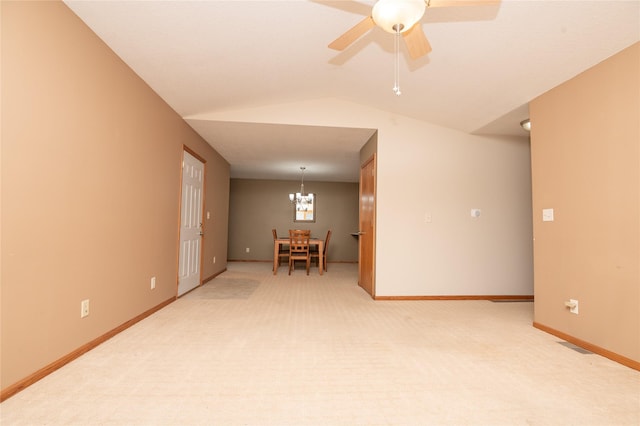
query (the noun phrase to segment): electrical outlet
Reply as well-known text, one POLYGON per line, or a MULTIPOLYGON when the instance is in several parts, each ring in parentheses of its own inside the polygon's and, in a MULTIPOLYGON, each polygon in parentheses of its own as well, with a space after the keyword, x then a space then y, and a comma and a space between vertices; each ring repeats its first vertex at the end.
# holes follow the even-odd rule
POLYGON ((579 314, 579 304, 578 300, 573 299, 569 299, 565 304, 566 307, 569 308, 569 312, 575 314, 579 314))
POLYGON ((247 247, 246 249, 246 253, 249 253, 250 252, 250 248, 247 247))
POLYGON ((88 299, 81 301, 81 318, 83 318, 89 315, 89 299, 88 299))
POLYGON ((575 305, 574 306, 570 308, 570 312, 574 314, 578 314, 579 312, 579 304, 578 300, 573 300, 572 298, 571 303, 572 301, 575 305))
POLYGON ((156 277, 152 277, 150 283, 150 287, 151 289, 155 289, 156 285, 156 277))

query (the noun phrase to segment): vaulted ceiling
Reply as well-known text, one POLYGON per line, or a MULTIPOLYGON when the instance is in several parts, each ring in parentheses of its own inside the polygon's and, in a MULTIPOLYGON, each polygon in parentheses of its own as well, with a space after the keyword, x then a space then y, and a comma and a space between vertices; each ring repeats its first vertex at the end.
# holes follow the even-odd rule
POLYGON ((400 63, 401 97, 392 92, 394 80, 394 36, 375 27, 342 52, 331 50, 326 45, 368 15, 373 1, 176 1, 87 1, 65 0, 66 4, 181 116, 230 162, 232 177, 288 179, 299 173, 297 160, 314 156, 319 167, 305 176, 310 180, 356 180, 357 149, 367 141, 373 130, 294 126, 266 123, 234 123, 194 119, 208 113, 327 97, 345 100, 470 133, 506 135, 527 140, 528 136, 518 125, 528 114, 528 101, 640 40, 640 1, 597 1, 505 0, 493 5, 439 8, 429 8, 421 23, 434 51, 418 60, 411 60, 402 45, 400 63), (284 158, 296 166, 287 171, 272 166, 284 158), (319 141, 325 141, 323 150, 313 150, 319 141))

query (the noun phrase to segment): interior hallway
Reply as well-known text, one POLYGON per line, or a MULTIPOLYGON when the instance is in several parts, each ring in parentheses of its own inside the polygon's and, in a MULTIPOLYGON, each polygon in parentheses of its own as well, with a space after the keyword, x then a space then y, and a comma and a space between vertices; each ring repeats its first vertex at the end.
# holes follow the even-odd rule
POLYGON ((300 267, 289 277, 284 265, 274 277, 269 263, 230 263, 226 272, 9 399, 0 405, 1 425, 636 425, 640 424, 640 373, 595 354, 584 354, 558 343, 559 339, 532 327, 533 304, 529 302, 451 301, 374 301, 357 286, 357 265, 332 263, 322 278, 314 267, 308 277, 300 267))

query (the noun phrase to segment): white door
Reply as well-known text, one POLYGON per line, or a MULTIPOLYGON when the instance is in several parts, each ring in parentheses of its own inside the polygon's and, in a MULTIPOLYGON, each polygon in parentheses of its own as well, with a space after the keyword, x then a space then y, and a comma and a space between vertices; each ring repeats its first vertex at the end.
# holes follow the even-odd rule
POLYGON ((203 202, 204 164, 188 152, 184 150, 182 180, 181 220, 180 231, 180 244, 178 290, 178 296, 182 295, 196 287, 200 284, 201 266, 201 254, 203 202))

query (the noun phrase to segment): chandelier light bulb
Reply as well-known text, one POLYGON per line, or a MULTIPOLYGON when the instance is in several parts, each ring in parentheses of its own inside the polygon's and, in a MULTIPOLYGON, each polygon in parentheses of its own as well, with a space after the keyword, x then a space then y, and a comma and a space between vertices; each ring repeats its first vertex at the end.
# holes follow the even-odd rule
POLYGON ((309 194, 305 194, 304 185, 304 173, 307 167, 301 166, 300 169, 302 173, 300 189, 300 192, 294 193, 289 193, 289 199, 292 204, 306 203, 308 200, 314 198, 309 194))

